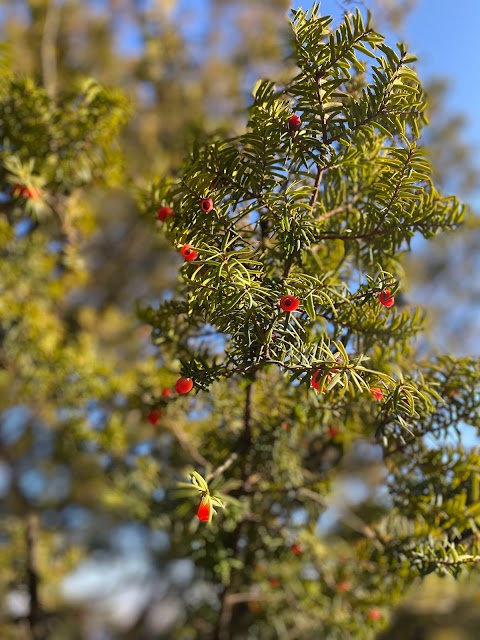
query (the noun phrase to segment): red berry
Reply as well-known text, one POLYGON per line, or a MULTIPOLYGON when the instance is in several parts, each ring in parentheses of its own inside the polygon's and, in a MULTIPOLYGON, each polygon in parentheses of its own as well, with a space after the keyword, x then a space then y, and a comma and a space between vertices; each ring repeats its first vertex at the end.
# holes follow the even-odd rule
POLYGON ((292 544, 290 548, 291 552, 295 555, 300 555, 303 553, 303 549, 302 548, 299 544, 295 543, 293 544, 292 544))
POLYGON ((388 308, 392 307, 394 304, 394 297, 390 294, 390 289, 386 289, 378 295, 378 299, 380 303, 384 306, 388 308))
POLYGON ((383 392, 380 388, 376 387, 372 387, 370 390, 371 395, 373 396, 375 400, 379 401, 383 400, 384 396, 383 392))
POLYGON ((12 190, 13 195, 16 197, 23 197, 29 199, 36 200, 40 198, 41 194, 40 190, 36 187, 29 188, 18 184, 14 184, 12 190))
POLYGON ((171 389, 169 388, 164 388, 161 393, 162 397, 167 398, 171 396, 171 389))
POLYGON ((339 429, 335 427, 330 427, 327 429, 327 433, 332 439, 334 438, 338 435, 339 431, 339 429))
POLYGON ((207 497, 202 499, 198 508, 197 515, 198 519, 202 521, 207 522, 210 520, 211 512, 212 505, 210 499, 207 497))
POLYGON ((271 587, 274 588, 278 588, 280 585, 281 584, 279 579, 275 577, 271 577, 268 581, 271 587))
POLYGON ((381 611, 377 607, 373 607, 367 611, 367 619, 371 621, 378 621, 381 617, 381 611))
POLYGON ((169 207, 162 206, 157 212, 157 219, 163 222, 164 222, 168 217, 173 215, 173 209, 169 207))
POLYGON ((344 593, 348 591, 349 591, 350 587, 349 581, 343 580, 336 585, 336 591, 339 593, 344 593))
POLYGON ((280 300, 280 306, 282 310, 286 312, 290 312, 294 311, 298 308, 299 304, 299 300, 295 297, 291 295, 284 295, 280 300))
POLYGON ((147 416, 148 421, 153 425, 156 425, 159 420, 162 416, 162 411, 159 409, 154 409, 149 412, 147 416))
POLYGON ((211 211, 214 207, 213 200, 210 198, 205 198, 201 200, 200 205, 201 208, 203 212, 207 213, 211 211))
POLYGON ((194 261, 198 256, 198 252, 193 249, 190 244, 184 244, 181 249, 180 252, 183 258, 187 261, 194 261))
POLYGON ((297 115, 293 115, 289 117, 288 121, 290 130, 292 131, 296 131, 300 128, 301 124, 301 118, 297 115))
POLYGON ((175 385, 175 389, 177 393, 181 395, 189 393, 193 387, 193 380, 190 378, 180 377, 177 381, 175 385))
POLYGON ((291 429, 291 425, 287 422, 283 422, 282 425, 283 430, 288 431, 291 429))
MULTIPOLYGON (((323 375, 323 374, 322 370, 316 370, 312 376, 311 379, 311 386, 317 391, 319 390, 321 379, 323 375)), ((331 376, 329 374, 326 379, 328 384, 331 380, 331 376)), ((322 392, 326 392, 326 387, 324 386, 323 385, 322 392)))

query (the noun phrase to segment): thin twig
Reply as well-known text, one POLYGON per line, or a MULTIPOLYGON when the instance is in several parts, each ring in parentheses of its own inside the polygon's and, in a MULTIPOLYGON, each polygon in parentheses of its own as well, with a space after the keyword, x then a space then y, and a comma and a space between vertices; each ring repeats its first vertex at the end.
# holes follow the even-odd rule
POLYGON ((232 452, 227 458, 222 465, 208 474, 205 478, 207 482, 210 482, 218 476, 225 472, 235 461, 238 457, 238 454, 236 452, 232 452))
POLYGON ((318 197, 319 189, 321 181, 325 167, 320 167, 322 166, 317 165, 317 172, 314 184, 314 190, 311 198, 309 204, 312 210, 315 205, 318 197))
POLYGON ((39 624, 41 613, 41 608, 39 598, 39 577, 37 565, 38 531, 38 517, 34 514, 30 514, 27 519, 25 535, 26 545, 26 566, 29 600, 28 626, 31 640, 41 640, 41 635, 39 629, 39 624))
MULTIPOLYGON (((240 445, 240 449, 242 458, 241 475, 242 481, 242 494, 247 493, 246 489, 249 479, 251 465, 250 462, 250 451, 252 444, 252 420, 251 411, 252 395, 255 373, 255 369, 247 386, 244 405, 244 422, 240 445)), ((230 636, 230 629, 235 601, 235 596, 234 585, 235 573, 224 589, 220 597, 220 608, 213 636, 213 640, 227 640, 230 636)), ((239 521, 232 535, 230 546, 234 557, 237 558, 241 555, 241 550, 239 544, 244 526, 249 522, 249 518, 239 521)))
POLYGON ((202 466, 207 467, 211 465, 205 457, 193 446, 189 440, 185 435, 181 429, 172 422, 167 427, 176 438, 180 445, 189 456, 198 464, 202 466))

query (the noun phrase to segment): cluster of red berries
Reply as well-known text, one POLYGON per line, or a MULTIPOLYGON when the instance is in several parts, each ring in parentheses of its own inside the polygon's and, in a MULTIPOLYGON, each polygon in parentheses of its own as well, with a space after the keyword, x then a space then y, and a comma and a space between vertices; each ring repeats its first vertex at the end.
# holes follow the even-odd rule
MULTIPOLYGON (((162 416, 162 410, 158 408, 156 409, 152 409, 147 415, 147 419, 152 425, 156 425, 162 416)), ((162 398, 168 398, 171 394, 171 390, 168 388, 164 388, 161 393, 162 398)))
MULTIPOLYGON (((198 256, 198 252, 189 244, 184 244, 180 250, 182 257, 189 262, 196 260, 198 256)), ((158 209, 156 216, 159 221, 164 222, 175 213, 171 207, 163 206, 158 209)), ((214 206, 213 200, 210 198, 202 198, 200 201, 200 208, 204 213, 208 213, 213 210, 214 206)))
MULTIPOLYGON (((179 395, 183 395, 189 393, 192 389, 194 385, 193 380, 190 378, 180 377, 176 382, 175 386, 175 390, 179 395)), ((147 419, 152 425, 156 425, 162 416, 162 410, 158 408, 156 409, 152 409, 147 415, 147 419)), ((171 397, 171 389, 167 388, 164 388, 161 393, 162 397, 167 398, 171 397)))

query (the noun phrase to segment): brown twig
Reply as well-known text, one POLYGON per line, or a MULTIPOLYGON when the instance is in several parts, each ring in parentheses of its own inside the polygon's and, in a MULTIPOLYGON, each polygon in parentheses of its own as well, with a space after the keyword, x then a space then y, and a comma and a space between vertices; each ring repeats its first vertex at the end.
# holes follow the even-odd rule
MULTIPOLYGON (((254 371, 246 389, 244 408, 244 422, 240 445, 240 449, 242 458, 241 471, 242 485, 241 492, 245 495, 251 468, 250 457, 250 451, 252 444, 252 417, 251 413, 252 395, 255 372, 254 371)), ((220 609, 216 625, 213 636, 213 640, 227 640, 230 636, 230 626, 232 618, 234 605, 242 600, 238 600, 239 595, 234 592, 234 574, 229 583, 224 589, 220 598, 220 609)), ((238 558, 240 554, 240 548, 239 543, 244 526, 249 522, 248 518, 240 521, 233 532, 230 547, 232 549, 234 558, 238 558)))
POLYGON ((38 535, 38 517, 34 514, 30 514, 27 519, 25 535, 26 547, 26 566, 29 600, 28 626, 31 640, 42 640, 42 635, 39 628, 39 624, 41 616, 41 609, 39 597, 39 577, 37 563, 38 535))
POLYGON ((232 452, 222 464, 222 465, 212 471, 206 476, 205 481, 210 482, 218 476, 224 472, 235 462, 239 455, 235 452, 232 452))

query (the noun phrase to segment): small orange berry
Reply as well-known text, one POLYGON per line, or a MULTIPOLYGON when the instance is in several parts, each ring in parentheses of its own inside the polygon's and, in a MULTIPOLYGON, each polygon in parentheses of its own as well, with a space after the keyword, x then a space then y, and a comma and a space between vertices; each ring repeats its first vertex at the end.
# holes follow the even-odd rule
POLYGON ((190 378, 180 377, 177 381, 175 385, 175 389, 177 393, 181 395, 189 393, 193 387, 193 380, 190 378))
POLYGON ((292 544, 290 548, 291 552, 295 555, 300 555, 303 553, 303 549, 302 548, 299 544, 295 543, 293 544, 292 544))

